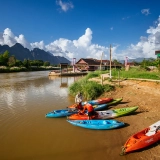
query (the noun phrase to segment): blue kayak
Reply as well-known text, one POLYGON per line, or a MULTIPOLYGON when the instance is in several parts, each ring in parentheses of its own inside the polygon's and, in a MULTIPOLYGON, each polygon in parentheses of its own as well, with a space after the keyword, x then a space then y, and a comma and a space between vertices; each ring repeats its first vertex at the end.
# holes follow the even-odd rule
MULTIPOLYGON (((54 110, 46 114, 45 117, 50 118, 64 117, 69 116, 73 114, 78 113, 78 110, 74 109, 70 109, 70 111, 67 109, 63 109, 59 110, 54 110)), ((102 110, 107 107, 107 104, 99 104, 101 105, 96 105, 92 106, 94 107, 94 111, 95 109, 96 111, 100 109, 101 110, 102 110)))
POLYGON ((108 130, 118 128, 125 126, 125 123, 115 120, 66 120, 70 123, 75 126, 77 126, 89 129, 102 130, 108 130))
POLYGON ((64 117, 69 116, 73 114, 78 113, 76 109, 74 112, 73 109, 71 112, 67 110, 69 109, 62 109, 60 110, 54 110, 46 114, 45 117, 49 118, 53 118, 64 117))
MULTIPOLYGON (((74 108, 69 108, 67 109, 55 110, 52 111, 46 114, 45 117, 50 118, 64 117, 69 116, 73 114, 78 113, 78 112, 79 111, 74 108), (69 112, 68 109, 71 110, 69 112)), ((119 98, 117 99, 113 99, 113 101, 108 103, 103 104, 93 105, 95 111, 101 111, 107 109, 107 107, 118 103, 122 101, 123 98, 119 98)))

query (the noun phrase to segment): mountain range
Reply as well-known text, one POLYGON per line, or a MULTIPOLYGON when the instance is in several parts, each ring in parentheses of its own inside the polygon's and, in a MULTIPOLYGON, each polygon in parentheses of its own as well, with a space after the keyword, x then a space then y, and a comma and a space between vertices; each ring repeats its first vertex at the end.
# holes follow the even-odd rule
POLYGON ((17 60, 19 60, 23 61, 24 59, 35 60, 43 60, 44 62, 49 60, 50 64, 56 65, 62 63, 66 63, 70 64, 72 62, 70 61, 64 57, 56 56, 54 56, 54 55, 50 53, 45 51, 38 48, 34 48, 34 49, 30 51, 29 49, 23 47, 21 44, 17 43, 16 44, 11 47, 10 47, 7 45, 0 45, 0 54, 3 54, 7 49, 9 52, 10 56, 14 55, 17 60))

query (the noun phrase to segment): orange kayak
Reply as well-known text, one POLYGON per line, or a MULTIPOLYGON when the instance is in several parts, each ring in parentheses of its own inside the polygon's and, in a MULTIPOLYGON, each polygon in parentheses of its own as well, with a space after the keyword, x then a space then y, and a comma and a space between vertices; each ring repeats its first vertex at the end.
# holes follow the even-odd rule
POLYGON ((132 152, 138 150, 142 149, 151 145, 155 143, 156 142, 160 141, 160 121, 159 121, 155 123, 139 132, 131 136, 126 142, 122 148, 122 149, 121 155, 125 155, 124 154, 132 152))
MULTIPOLYGON (((108 103, 113 101, 115 99, 111 98, 99 98, 101 99, 87 101, 86 102, 92 105, 95 105, 108 103)), ((78 105, 76 104, 74 104, 68 107, 69 108, 74 108, 78 105)), ((84 102, 82 102, 82 105, 84 105, 84 102)))
MULTIPOLYGON (((118 117, 130 114, 134 112, 138 109, 138 106, 132 106, 134 107, 129 107, 116 109, 112 110, 99 111, 95 111, 95 115, 92 116, 91 119, 109 119, 118 117)), ((67 119, 74 120, 86 120, 88 119, 88 115, 87 113, 83 114, 75 113, 77 114, 73 114, 67 117, 67 119)))

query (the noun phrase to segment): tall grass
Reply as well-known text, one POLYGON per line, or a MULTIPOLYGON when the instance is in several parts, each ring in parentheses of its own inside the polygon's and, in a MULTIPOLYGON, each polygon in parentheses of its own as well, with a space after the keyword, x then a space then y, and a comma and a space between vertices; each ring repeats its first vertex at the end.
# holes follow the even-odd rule
MULTIPOLYGON (((107 73, 107 71, 94 71, 96 72, 92 72, 88 73, 88 75, 69 86, 69 93, 73 96, 75 96, 79 91, 82 92, 83 95, 86 100, 89 100, 94 99, 98 97, 105 92, 107 92, 114 89, 114 86, 108 85, 110 84, 102 85, 98 83, 93 81, 89 81, 90 78, 96 77, 100 77, 101 74, 107 73)), ((125 69, 117 70, 119 69, 112 69, 112 78, 115 79, 121 78, 123 79, 132 78, 149 79, 160 80, 160 72, 152 72, 146 71, 140 68, 132 68, 128 71, 123 70, 125 69)))
POLYGON ((88 74, 88 75, 81 79, 75 82, 71 85, 69 87, 69 94, 73 96, 75 96, 79 91, 82 92, 83 95, 86 100, 89 100, 94 99, 100 96, 102 93, 107 92, 113 89, 114 89, 114 87, 107 84, 105 85, 104 86, 98 83, 93 81, 90 81, 87 79, 95 77, 100 76, 100 72, 92 72, 88 74))

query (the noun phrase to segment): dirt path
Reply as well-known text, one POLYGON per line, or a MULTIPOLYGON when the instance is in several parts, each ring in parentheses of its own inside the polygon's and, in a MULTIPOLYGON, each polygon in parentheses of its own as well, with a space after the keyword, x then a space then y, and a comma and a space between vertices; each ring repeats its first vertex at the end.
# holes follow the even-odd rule
MULTIPOLYGON (((121 137, 121 145, 123 146, 127 139, 133 134, 138 132, 139 131, 160 120, 160 83, 158 82, 137 81, 135 80, 127 80, 120 82, 120 87, 116 87, 115 91, 108 92, 101 96, 117 98, 123 97, 123 99, 122 103, 117 105, 118 106, 114 106, 114 108, 118 108, 134 106, 139 106, 139 107, 135 114, 127 116, 117 118, 117 119, 126 123, 130 125, 129 126, 122 129, 119 134, 121 137)), ((160 142, 159 142, 154 145, 148 149, 146 149, 140 152, 135 152, 124 156, 128 160, 160 160, 160 142)))

